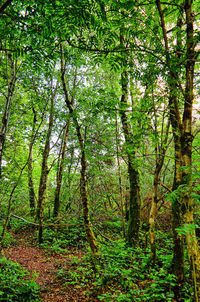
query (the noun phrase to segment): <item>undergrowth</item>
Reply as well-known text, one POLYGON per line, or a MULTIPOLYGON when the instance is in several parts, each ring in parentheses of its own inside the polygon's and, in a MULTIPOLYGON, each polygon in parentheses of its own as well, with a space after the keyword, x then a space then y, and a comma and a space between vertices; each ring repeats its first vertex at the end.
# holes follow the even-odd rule
MULTIPOLYGON (((12 237, 9 232, 5 232, 4 238, 2 244, 3 247, 8 247, 10 245, 14 245, 16 242, 12 237)), ((4 227, 0 226, 0 235, 2 234, 3 228, 4 227)))
MULTIPOLYGON (((148 239, 147 231, 143 229, 143 235, 140 240, 140 247, 136 248, 131 248, 127 246, 124 240, 119 240, 113 241, 97 235, 101 252, 101 259, 99 265, 94 268, 92 257, 89 251, 80 259, 76 257, 72 257, 71 262, 69 260, 67 268, 61 268, 57 274, 57 278, 61 279, 66 286, 73 285, 77 290, 80 288, 84 289, 90 302, 96 299, 105 302, 119 301, 130 302, 155 302, 159 301, 164 302, 171 302, 175 301, 174 292, 174 288, 176 285, 176 279, 172 272, 172 267, 173 243, 169 232, 165 233, 161 231, 157 231, 157 257, 155 266, 151 266, 150 255, 150 250, 147 245, 148 239)), ((43 236, 44 240, 43 247, 52 253, 62 253, 74 247, 86 250, 87 246, 83 224, 79 220, 68 221, 68 226, 46 227, 44 229, 43 236)), ((183 302, 192 302, 194 295, 189 273, 189 267, 186 256, 186 282, 183 291, 183 302)), ((109 235, 113 232, 120 231, 120 224, 114 220, 107 229, 109 235)), ((52 221, 46 223, 52 223, 52 221)))
POLYGON ((22 269, 18 263, 14 263, 3 256, 0 259, 0 301, 17 302, 37 302, 41 301, 39 298, 39 287, 34 280, 28 280, 28 272, 22 269))
MULTIPOLYGON (((171 270, 172 259, 171 248, 172 243, 170 239, 167 239, 165 247, 158 250, 156 266, 152 267, 150 261, 150 249, 134 248, 127 247, 124 241, 119 241, 112 244, 101 244, 101 262, 94 272, 91 255, 89 251, 81 260, 76 257, 73 258, 71 264, 71 269, 62 269, 58 271, 57 277, 63 279, 66 285, 70 284, 78 288, 80 287, 85 289, 89 300, 96 298, 104 302, 120 301, 135 302, 157 301, 166 302, 174 301, 174 296, 173 289, 176 284, 176 279, 171 270)), ((192 284, 186 283, 184 290, 184 302, 191 302, 193 298, 192 284)))

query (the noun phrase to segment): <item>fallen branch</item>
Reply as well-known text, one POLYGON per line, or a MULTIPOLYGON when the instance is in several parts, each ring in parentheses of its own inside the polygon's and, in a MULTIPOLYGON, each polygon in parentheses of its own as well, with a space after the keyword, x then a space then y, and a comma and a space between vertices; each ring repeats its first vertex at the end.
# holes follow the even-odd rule
MULTIPOLYGON (((47 227, 50 226, 57 226, 55 227, 64 226, 77 226, 77 224, 67 224, 63 223, 57 224, 52 223, 46 224, 45 223, 42 225, 47 227)), ((39 226, 39 224, 29 221, 23 218, 13 214, 11 214, 10 217, 13 217, 21 220, 27 223, 37 226, 39 226)), ((80 224, 79 225, 79 226, 84 224, 82 223, 80 224)))
POLYGON ((11 214, 10 217, 13 217, 21 220, 27 223, 37 226, 38 226, 40 225, 33 222, 31 222, 23 218, 13 214, 11 214))

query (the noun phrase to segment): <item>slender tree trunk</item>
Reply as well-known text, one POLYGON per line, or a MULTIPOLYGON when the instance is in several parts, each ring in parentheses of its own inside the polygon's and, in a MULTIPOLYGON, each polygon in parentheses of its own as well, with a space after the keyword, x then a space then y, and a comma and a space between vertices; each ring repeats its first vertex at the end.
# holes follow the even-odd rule
POLYGON ((170 123, 168 122, 164 140, 159 147, 159 155, 156 146, 156 165, 154 175, 154 180, 153 195, 150 213, 149 220, 149 231, 150 235, 151 255, 151 261, 153 266, 155 265, 156 259, 156 247, 155 236, 156 238, 155 231, 155 224, 157 216, 158 208, 158 189, 160 181, 160 173, 162 169, 164 161, 166 151, 166 147, 168 138, 169 127, 170 123))
MULTIPOLYGON (((177 284, 174 289, 176 301, 182 301, 181 294, 182 289, 184 284, 184 250, 183 237, 176 231, 182 227, 182 219, 181 206, 179 198, 174 198, 172 202, 172 226, 174 246, 173 247, 173 271, 176 276, 177 280, 177 284)), ((182 169, 181 171, 182 163, 181 149, 180 140, 180 136, 178 136, 176 130, 172 125, 174 139, 175 151, 175 166, 174 181, 172 191, 177 191, 181 184, 182 174, 182 169)), ((173 119, 171 115, 171 122, 173 125, 173 119)))
POLYGON ((65 79, 65 75, 64 56, 62 44, 60 44, 61 58, 61 76, 63 88, 63 90, 65 97, 65 101, 67 106, 69 110, 70 115, 72 116, 74 125, 76 129, 77 136, 78 138, 81 151, 81 171, 80 188, 81 198, 83 209, 83 213, 85 232, 86 230, 87 239, 91 249, 91 252, 96 260, 99 256, 99 251, 96 238, 92 229, 90 220, 89 215, 89 204, 87 188, 87 179, 86 175, 87 167, 87 162, 85 154, 85 148, 84 143, 83 136, 81 132, 81 128, 76 117, 74 113, 73 104, 73 100, 71 101, 69 97, 69 96, 65 79))
POLYGON ((7 211, 5 221, 4 221, 2 233, 0 237, 0 246, 2 245, 4 238, 6 232, 9 219, 10 215, 11 208, 13 195, 21 179, 22 174, 28 162, 29 161, 27 161, 23 168, 21 170, 15 185, 14 186, 11 192, 9 197, 7 211))
POLYGON ((116 113, 116 146, 117 158, 118 174, 119 182, 120 200, 120 210, 121 214, 122 228, 124 239, 126 235, 125 225, 124 212, 123 192, 122 183, 121 169, 120 165, 119 152, 119 146, 118 129, 118 124, 117 119, 118 117, 116 113))
POLYGON ((22 167, 16 182, 12 189, 8 200, 8 204, 6 216, 3 226, 3 228, 2 232, 0 236, 0 247, 3 243, 4 237, 6 232, 9 219, 11 210, 12 203, 12 199, 15 191, 20 182, 22 174, 28 163, 30 158, 30 151, 28 157, 28 158, 26 162, 23 167, 22 167))
POLYGON ((139 178, 139 174, 138 170, 136 169, 129 158, 129 167, 128 167, 130 186, 130 197, 129 216, 128 227, 127 236, 127 240, 130 246, 137 246, 139 241, 139 237, 140 219, 140 193, 139 178))
POLYGON ((130 198, 129 213, 129 217, 127 235, 127 241, 129 245, 133 246, 137 246, 139 241, 140 216, 140 192, 139 175, 138 168, 135 162, 136 151, 135 151, 137 147, 134 143, 133 137, 127 116, 125 111, 128 106, 128 100, 127 102, 128 92, 128 74, 125 70, 122 74, 122 87, 121 108, 120 112, 123 130, 125 136, 126 146, 126 150, 128 157, 128 170, 130 186, 130 198))
POLYGON ((10 59, 11 61, 11 79, 8 85, 8 90, 6 98, 5 106, 3 115, 2 119, 2 123, 0 131, 0 180, 2 176, 2 162, 4 149, 6 138, 7 131, 9 119, 10 107, 11 103, 15 88, 16 78, 16 63, 12 61, 12 59, 10 59))
POLYGON ((66 126, 64 134, 63 139, 61 146, 61 159, 59 165, 58 163, 57 180, 56 189, 55 193, 54 206, 54 212, 53 216, 56 217, 58 216, 60 205, 60 192, 62 181, 63 171, 64 167, 64 163, 66 151, 67 141, 70 125, 70 119, 69 119, 66 126))
POLYGON ((29 194, 29 201, 30 205, 31 215, 34 216, 35 206, 35 195, 33 181, 32 171, 33 171, 32 165, 33 159, 33 151, 31 147, 31 143, 29 146, 30 157, 28 165, 28 178, 29 194))
POLYGON ((151 255, 151 261, 153 266, 155 265, 156 259, 156 243, 155 239, 156 239, 155 229, 155 225, 157 216, 158 208, 158 190, 160 179, 160 174, 164 161, 164 156, 163 156, 156 161, 156 166, 154 176, 154 180, 153 195, 150 213, 149 220, 149 231, 150 235, 151 255))
POLYGON ((32 108, 34 116, 33 119, 32 132, 30 141, 29 146, 29 154, 28 171, 28 178, 29 196, 29 201, 31 213, 32 216, 34 216, 35 208, 35 195, 33 181, 33 169, 32 165, 33 159, 33 146, 35 134, 36 116, 36 111, 32 108))
POLYGON ((55 94, 57 89, 55 88, 54 94, 52 95, 51 102, 48 130, 47 133, 45 145, 43 153, 42 164, 41 174, 39 187, 37 209, 36 218, 39 222, 39 233, 38 240, 40 244, 44 241, 42 236, 43 232, 43 224, 44 206, 46 190, 47 185, 48 169, 48 160, 50 149, 50 141, 53 125, 54 105, 55 94))

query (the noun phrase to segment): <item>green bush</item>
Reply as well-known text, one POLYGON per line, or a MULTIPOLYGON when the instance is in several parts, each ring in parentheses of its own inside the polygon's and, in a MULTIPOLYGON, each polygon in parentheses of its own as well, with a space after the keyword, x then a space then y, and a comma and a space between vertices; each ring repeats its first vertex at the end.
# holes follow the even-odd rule
POLYGON ((34 280, 30 280, 26 277, 28 277, 28 273, 20 267, 20 265, 11 261, 6 259, 5 257, 1 257, 0 260, 0 301, 25 302, 37 302, 42 301, 38 298, 39 296, 39 287, 35 282, 34 280))

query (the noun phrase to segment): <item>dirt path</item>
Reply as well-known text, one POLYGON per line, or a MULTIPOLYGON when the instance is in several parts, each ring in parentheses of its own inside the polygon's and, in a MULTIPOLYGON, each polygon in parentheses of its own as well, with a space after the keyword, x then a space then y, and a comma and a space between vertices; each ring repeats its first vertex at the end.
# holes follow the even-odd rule
MULTIPOLYGON (((71 269, 70 266, 71 259, 70 254, 62 255, 64 256, 58 255, 50 256, 46 255, 42 249, 36 246, 29 246, 28 239, 25 235, 22 239, 16 238, 19 236, 15 236, 15 238, 19 243, 19 245, 13 246, 8 248, 4 248, 4 252, 5 256, 15 262, 19 263, 28 271, 32 274, 38 274, 35 278, 36 283, 41 286, 41 297, 43 302, 64 302, 69 301, 86 302, 84 291, 76 288, 70 285, 64 285, 63 281, 56 278, 57 273, 59 269, 63 268, 67 268, 71 269)), ((81 252, 73 255, 79 257, 82 256, 81 252)))

